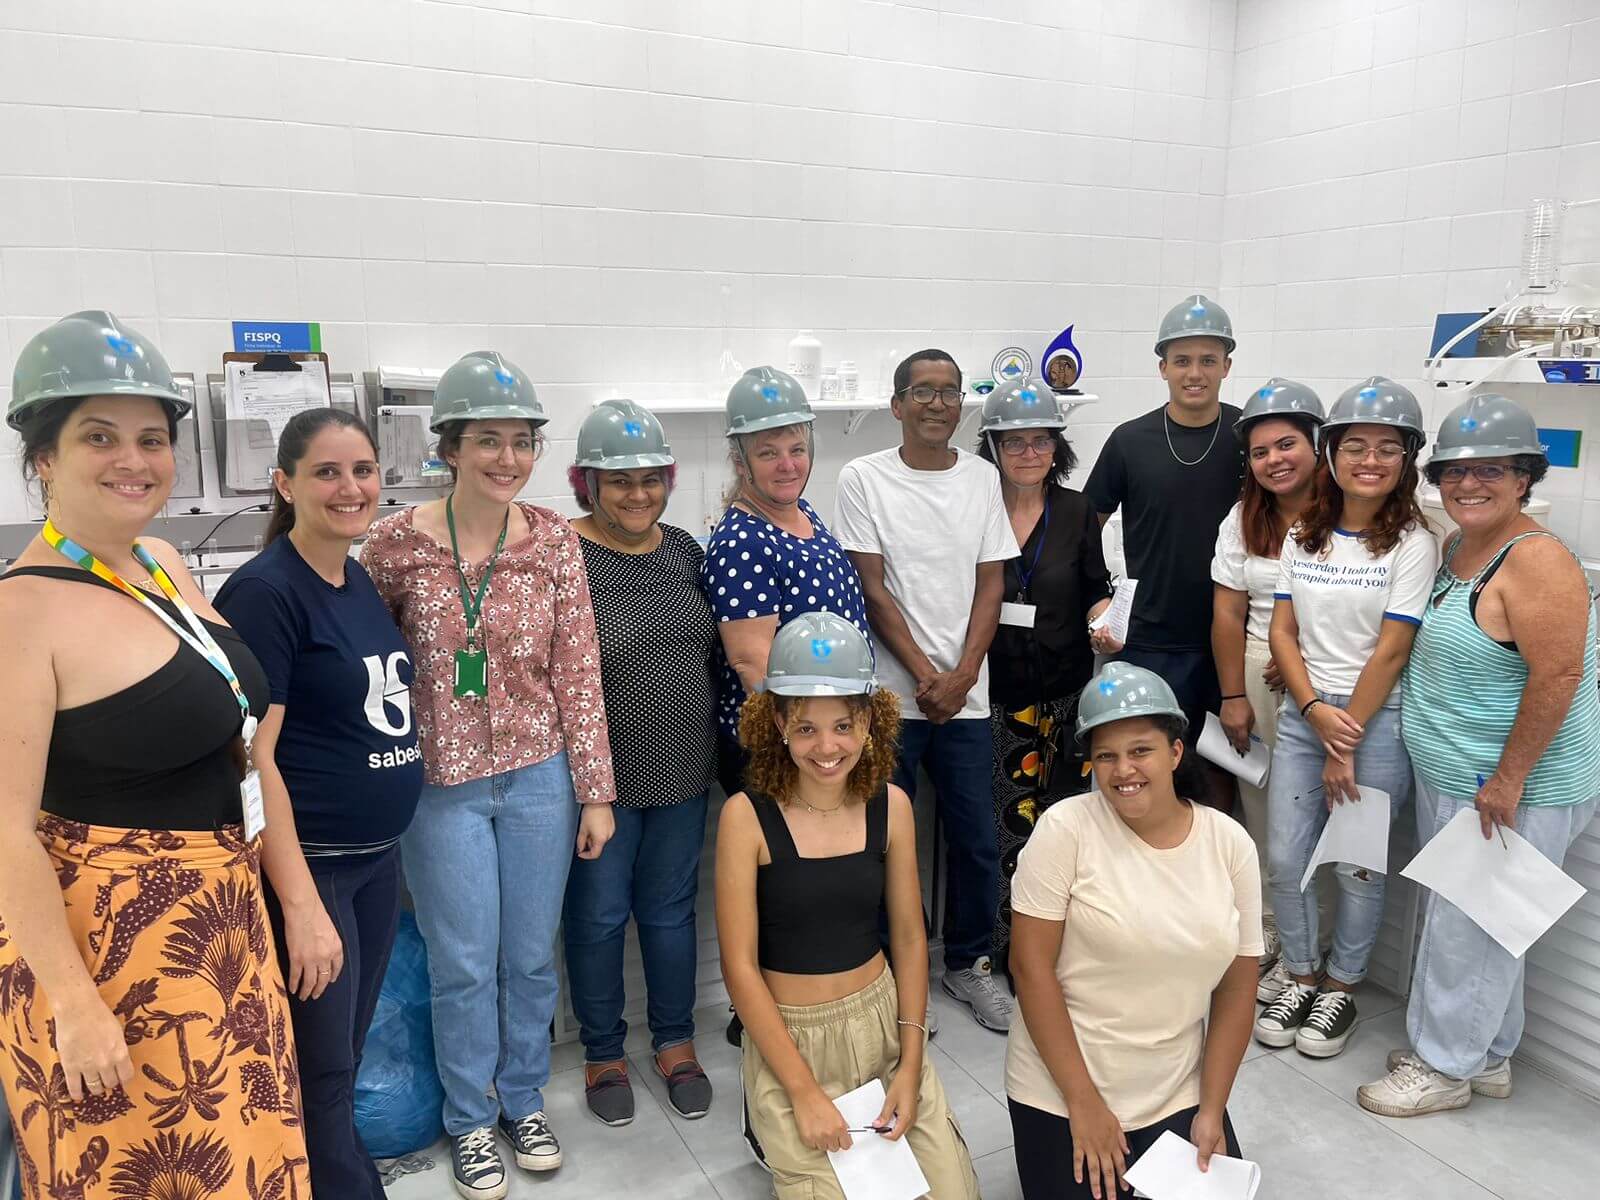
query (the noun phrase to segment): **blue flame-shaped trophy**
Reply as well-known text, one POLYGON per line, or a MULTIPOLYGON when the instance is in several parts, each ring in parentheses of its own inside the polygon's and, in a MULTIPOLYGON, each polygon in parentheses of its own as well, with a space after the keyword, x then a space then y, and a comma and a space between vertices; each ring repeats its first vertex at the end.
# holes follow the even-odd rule
POLYGON ((1074 326, 1069 326, 1052 340, 1045 350, 1042 361, 1042 370, 1045 381, 1057 395, 1074 395, 1078 393, 1077 385, 1082 373, 1082 357, 1073 340, 1074 326))

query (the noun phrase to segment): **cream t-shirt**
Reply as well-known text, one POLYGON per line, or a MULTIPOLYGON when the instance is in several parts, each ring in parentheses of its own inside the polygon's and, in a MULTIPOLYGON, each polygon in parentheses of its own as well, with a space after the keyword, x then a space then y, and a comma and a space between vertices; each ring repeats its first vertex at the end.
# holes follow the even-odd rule
MULTIPOLYGON (((1066 924, 1056 970, 1079 1046, 1097 1091, 1125 1130, 1142 1129, 1198 1103, 1205 1021, 1214 989, 1237 956, 1263 953, 1259 871, 1255 848, 1243 825, 1214 810, 1194 804, 1192 829, 1182 844, 1166 850, 1152 848, 1128 827, 1098 790, 1058 801, 1043 814, 1022 853, 1012 883, 1013 912, 1066 924)), ((1069 1117, 1065 1100, 1036 1049, 1019 1008, 1007 1037, 1007 1096, 1023 1105, 1069 1117)))

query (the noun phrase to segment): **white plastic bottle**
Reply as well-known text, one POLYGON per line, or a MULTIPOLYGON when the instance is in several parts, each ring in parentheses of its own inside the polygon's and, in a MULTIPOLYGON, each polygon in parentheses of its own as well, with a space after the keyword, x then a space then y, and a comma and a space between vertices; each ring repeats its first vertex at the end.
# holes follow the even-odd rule
POLYGON ((857 400, 859 395, 859 373, 855 362, 851 360, 841 360, 838 367, 839 391, 839 398, 846 402, 853 402, 857 400))
POLYGON ((824 364, 819 387, 820 397, 822 401, 839 400, 841 380, 832 364, 824 364))
POLYGON ((788 373, 801 385, 810 400, 820 399, 820 385, 822 354, 822 345, 810 330, 800 330, 788 347, 788 373))

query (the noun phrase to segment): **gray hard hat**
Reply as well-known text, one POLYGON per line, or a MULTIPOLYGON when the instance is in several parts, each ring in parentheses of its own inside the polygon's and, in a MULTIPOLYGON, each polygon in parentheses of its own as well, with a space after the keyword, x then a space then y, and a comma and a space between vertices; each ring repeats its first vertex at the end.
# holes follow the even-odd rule
POLYGON ((811 424, 815 418, 802 386, 788 374, 768 366, 749 369, 733 384, 728 393, 725 408, 727 423, 726 436, 747 434, 799 424, 811 424))
POLYGON ((1099 672, 1082 690, 1077 708, 1076 735, 1081 743, 1094 728, 1129 718, 1174 717, 1186 731, 1187 721, 1171 687, 1156 672, 1121 661, 1113 661, 1105 664, 1099 672))
POLYGON ((1033 381, 1000 384, 985 396, 979 432, 985 433, 1028 428, 1063 429, 1067 424, 1053 390, 1033 381))
POLYGON ((1202 294, 1196 293, 1170 309, 1161 321, 1155 348, 1156 355, 1163 358, 1166 345, 1175 340, 1192 337, 1209 337, 1223 341, 1226 354, 1231 354, 1236 345, 1231 320, 1227 312, 1218 304, 1202 294))
POLYGON ((88 310, 68 315, 37 334, 23 346, 15 362, 6 419, 11 428, 20 429, 57 400, 106 395, 150 397, 159 401, 180 419, 192 409, 192 401, 178 391, 167 362, 154 343, 104 310, 88 310))
POLYGON ((1418 449, 1427 441, 1420 404, 1414 394, 1401 384, 1382 376, 1373 376, 1346 389, 1333 404, 1323 425, 1324 431, 1357 424, 1373 424, 1390 426, 1413 434, 1418 449))
POLYGON ((1254 392, 1246 402, 1234 427, 1235 436, 1242 442, 1246 440, 1250 426, 1257 421, 1269 417, 1286 417, 1307 419, 1320 426, 1325 418, 1324 408, 1317 394, 1309 387, 1299 382, 1274 376, 1254 392))
POLYGON ((542 426, 549 419, 538 399, 533 385, 523 370, 494 350, 470 352, 445 370, 435 388, 429 429, 436 433, 445 425, 454 421, 520 419, 542 426))
POLYGON ((631 400, 615 399, 604 401, 595 407, 582 423, 577 434, 575 465, 583 469, 624 470, 672 465, 675 460, 660 423, 655 415, 631 400))
POLYGON ((1540 442, 1535 421, 1526 409, 1503 395, 1492 393, 1472 395, 1447 415, 1440 427, 1436 447, 1429 461, 1436 462, 1529 455, 1547 459, 1546 450, 1540 442))
POLYGON ((795 617, 779 629, 770 647, 764 690, 775 695, 802 697, 859 695, 871 694, 876 688, 872 650, 864 635, 849 620, 828 612, 808 612, 795 617))

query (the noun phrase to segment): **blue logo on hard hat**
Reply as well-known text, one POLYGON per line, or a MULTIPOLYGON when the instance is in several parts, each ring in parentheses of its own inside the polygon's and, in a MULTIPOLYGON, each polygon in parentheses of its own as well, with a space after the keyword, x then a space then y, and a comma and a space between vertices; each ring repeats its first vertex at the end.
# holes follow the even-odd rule
POLYGON ((1019 393, 1019 397, 1022 403, 1027 406, 1032 406, 1038 404, 1038 396, 1037 392, 1030 388, 1024 388, 1019 393))
POLYGON ((763 386, 760 390, 763 398, 769 403, 776 403, 782 398, 779 389, 773 385, 769 384, 763 386))
POLYGON ((1479 423, 1476 418, 1469 416, 1464 416, 1459 422, 1461 430, 1469 432, 1475 430, 1479 427, 1479 423))
POLYGON ((1257 397, 1264 400, 1269 399, 1273 393, 1273 387, 1264 384, 1257 392, 1257 397))
POLYGON ((630 420, 625 421, 622 428, 625 436, 641 438, 645 435, 643 425, 639 422, 630 420))
POLYGON ((1377 387, 1369 386, 1362 389, 1358 392, 1358 399, 1366 403, 1370 403, 1374 401, 1378 398, 1379 392, 1377 387))
POLYGON ((1102 681, 1099 685, 1099 691, 1104 695, 1109 696, 1115 693, 1116 686, 1111 680, 1107 679, 1102 681))
POLYGON ((830 657, 832 650, 832 644, 825 638, 812 638, 811 643, 811 652, 814 658, 823 659, 830 657))
POLYGON ((504 386, 509 387, 514 385, 516 381, 514 376, 509 372, 501 368, 497 368, 495 372, 495 380, 504 386))
POLYGON ((1206 307, 1203 302, 1196 302, 1189 310, 1189 315, 1197 318, 1206 316, 1206 307))
POLYGON ((114 334, 107 334, 106 339, 107 343, 113 351, 119 355, 132 355, 136 350, 135 343, 130 339, 114 334))

